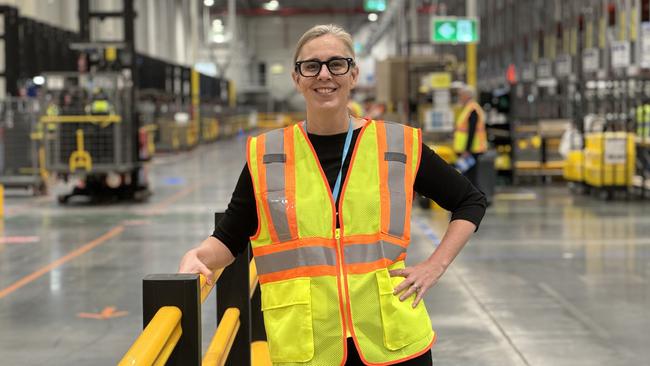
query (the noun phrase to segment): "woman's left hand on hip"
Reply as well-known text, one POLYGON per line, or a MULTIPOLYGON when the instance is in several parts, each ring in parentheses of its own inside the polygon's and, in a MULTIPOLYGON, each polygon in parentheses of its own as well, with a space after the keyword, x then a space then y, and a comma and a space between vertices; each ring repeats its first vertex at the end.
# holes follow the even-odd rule
POLYGON ((395 288, 393 294, 399 297, 400 301, 404 301, 415 293, 416 297, 412 305, 414 309, 422 299, 424 295, 430 288, 434 286, 445 271, 443 266, 424 261, 414 266, 401 269, 390 270, 389 273, 392 277, 403 277, 406 279, 395 288))

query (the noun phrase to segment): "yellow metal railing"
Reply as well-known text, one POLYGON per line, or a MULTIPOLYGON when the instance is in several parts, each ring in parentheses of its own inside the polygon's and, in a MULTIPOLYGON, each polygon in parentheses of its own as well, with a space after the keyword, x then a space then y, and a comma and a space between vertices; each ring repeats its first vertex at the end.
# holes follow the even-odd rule
MULTIPOLYGON (((230 349, 240 327, 239 310, 235 308, 228 308, 225 312, 219 325, 215 331, 207 352, 203 359, 202 364, 204 366, 224 365, 229 353, 230 349)), ((254 259, 250 261, 249 270, 249 297, 252 297, 258 284, 257 270, 254 259)), ((268 353, 265 342, 255 342, 258 343, 252 351, 261 352, 264 350, 268 353)), ((256 355, 253 352, 252 357, 255 359, 264 359, 263 355, 256 355)), ((259 362, 253 364, 255 365, 270 365, 270 358, 268 362, 259 362)))
MULTIPOLYGON (((182 335, 181 322, 182 313, 180 309, 174 306, 166 306, 160 308, 149 323, 124 356, 117 366, 156 366, 165 364, 182 335)), ((202 361, 202 365, 224 365, 237 334, 241 323, 239 309, 229 307, 225 312, 212 338, 208 349, 202 361)), ((254 342, 251 349, 253 365, 271 365, 266 342, 254 342)), ((203 275, 199 276, 200 297, 201 303, 205 301, 214 287, 222 273, 223 269, 214 272, 212 283, 208 284, 206 279, 203 275)), ((255 262, 251 260, 249 267, 249 297, 252 297, 258 284, 257 272, 255 262)))
POLYGON ((127 352, 118 365, 119 366, 164 365, 180 337, 182 333, 180 320, 182 315, 179 308, 171 306, 167 306, 159 309, 155 316, 152 319, 138 338, 127 352))
POLYGON ((208 348, 202 362, 202 366, 221 366, 225 364, 227 358, 240 326, 240 311, 235 308, 228 308, 225 312, 208 348))
POLYGON ((119 115, 112 114, 106 115, 88 115, 62 115, 44 116, 40 117, 39 122, 42 123, 96 123, 100 124, 104 127, 112 123, 121 123, 123 118, 119 115))
POLYGON ((201 275, 200 278, 201 301, 201 303, 205 302, 206 298, 208 297, 215 285, 218 279, 221 275, 223 272, 223 268, 214 272, 212 284, 208 284, 205 276, 201 275))

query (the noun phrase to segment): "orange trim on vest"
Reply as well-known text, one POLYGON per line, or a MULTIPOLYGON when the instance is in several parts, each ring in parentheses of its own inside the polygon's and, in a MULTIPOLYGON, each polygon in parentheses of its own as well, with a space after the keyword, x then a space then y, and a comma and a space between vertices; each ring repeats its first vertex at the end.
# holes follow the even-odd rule
POLYGON ((262 283, 266 283, 279 281, 301 277, 335 276, 336 276, 338 271, 335 266, 319 265, 321 266, 307 266, 266 274, 258 274, 259 282, 262 283))
POLYGON ((277 253, 289 250, 294 250, 299 247, 318 246, 326 247, 336 249, 336 245, 334 239, 312 238, 304 238, 276 244, 253 248, 253 254, 256 256, 261 256, 270 254, 277 253))
MULTIPOLYGON (((258 223, 257 228, 254 235, 249 239, 252 241, 257 240, 260 234, 262 225, 261 222, 261 209, 258 204, 258 200, 255 199, 257 218, 258 216, 258 223)), ((253 139, 252 137, 248 137, 246 149, 247 161, 248 162, 252 161, 250 155, 250 145, 253 139)), ((251 176, 251 180, 253 184, 254 195, 260 192, 255 192, 256 188, 252 177, 254 173, 251 169, 251 167, 247 165, 247 169, 248 169, 251 176)))
MULTIPOLYGON (((296 202, 296 190, 295 186, 296 182, 295 175, 294 133, 293 128, 284 128, 284 148, 287 159, 285 166, 285 191, 287 202, 296 202)), ((286 210, 286 214, 290 233, 292 238, 298 238, 298 233, 296 211, 295 205, 287 205, 286 210)))
MULTIPOLYGON (((457 126, 457 130, 463 132, 468 132, 469 122, 469 118, 473 110, 478 114, 479 121, 482 121, 482 116, 481 112, 482 110, 479 104, 475 102, 471 102, 461 111, 461 116, 464 112, 467 114, 463 116, 464 118, 460 120, 457 126)), ((481 126, 482 128, 482 123, 477 123, 477 132, 481 126)))
POLYGON ((341 238, 342 243, 347 244, 374 244, 379 241, 383 241, 400 246, 407 248, 410 243, 400 238, 385 234, 379 233, 378 234, 356 235, 352 235, 341 238))
POLYGON ((394 261, 384 258, 378 260, 373 262, 368 263, 364 263, 346 264, 347 269, 347 273, 356 274, 367 274, 376 270, 387 267, 406 258, 406 253, 403 253, 398 256, 396 260, 394 261))

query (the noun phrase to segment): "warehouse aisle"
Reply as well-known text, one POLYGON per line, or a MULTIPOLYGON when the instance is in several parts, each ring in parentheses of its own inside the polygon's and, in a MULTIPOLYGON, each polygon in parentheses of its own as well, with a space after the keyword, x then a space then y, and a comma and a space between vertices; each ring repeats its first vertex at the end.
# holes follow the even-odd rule
MULTIPOLYGON (((428 293, 427 305, 439 339, 434 351, 435 365, 629 365, 650 359, 646 333, 650 325, 650 283, 650 206, 635 202, 604 202, 585 197, 568 196, 565 188, 539 187, 500 193, 487 214, 479 231, 436 288, 428 293)), ((141 280, 146 274, 174 272, 182 254, 212 231, 214 211, 224 210, 243 164, 245 141, 241 136, 180 154, 160 157, 149 167, 155 194, 147 204, 61 207, 50 198, 8 197, 5 204, 6 217, 0 243, 0 353, 3 365, 24 365, 115 364, 141 330, 141 280)), ((443 211, 415 209, 412 230, 413 242, 408 261, 413 263, 426 258, 443 233, 449 216, 443 211)), ((207 329, 214 329, 214 301, 208 300, 204 309, 204 339, 209 338, 207 329)))

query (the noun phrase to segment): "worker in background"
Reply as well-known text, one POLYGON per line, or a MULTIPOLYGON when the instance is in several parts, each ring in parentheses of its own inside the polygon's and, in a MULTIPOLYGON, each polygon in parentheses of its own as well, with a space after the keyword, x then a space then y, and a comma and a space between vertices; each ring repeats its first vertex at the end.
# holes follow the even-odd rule
POLYGON ((353 117, 347 108, 350 92, 356 84, 359 72, 350 35, 338 25, 319 25, 308 30, 298 42, 294 56, 295 67, 291 78, 306 102, 306 120, 248 139, 247 160, 225 214, 212 235, 183 256, 178 270, 183 273, 200 273, 210 279, 215 271, 230 264, 251 243, 261 289, 262 307, 270 355, 274 365, 361 365, 366 364, 432 366, 431 349, 436 338, 423 299, 440 278, 479 225, 485 211, 485 198, 467 180, 421 142, 421 130, 400 124, 353 117), (406 266, 405 259, 410 240, 410 215, 414 190, 428 197, 452 212, 451 222, 439 245, 429 242, 431 255, 420 263, 406 266))
POLYGON ((49 116, 58 116, 60 113, 60 109, 53 96, 52 93, 47 93, 45 97, 46 105, 47 105, 46 110, 46 115, 49 116))
POLYGON ((456 121, 454 133, 453 146, 454 150, 459 156, 457 165, 462 172, 472 183, 477 188, 478 176, 477 162, 480 155, 487 151, 487 139, 484 113, 481 107, 475 100, 475 93, 474 89, 468 86, 460 88, 458 96, 462 109, 456 121))
POLYGON ((358 102, 352 99, 348 102, 348 108, 350 112, 350 114, 354 117, 362 118, 365 114, 363 106, 358 102))
POLYGON ((363 118, 366 114, 366 113, 362 104, 357 101, 354 97, 354 91, 353 89, 349 98, 347 106, 350 114, 351 116, 359 118, 363 118))
POLYGON ((111 105, 108 99, 107 95, 102 88, 98 88, 94 91, 90 108, 90 114, 96 115, 111 114, 111 105))

